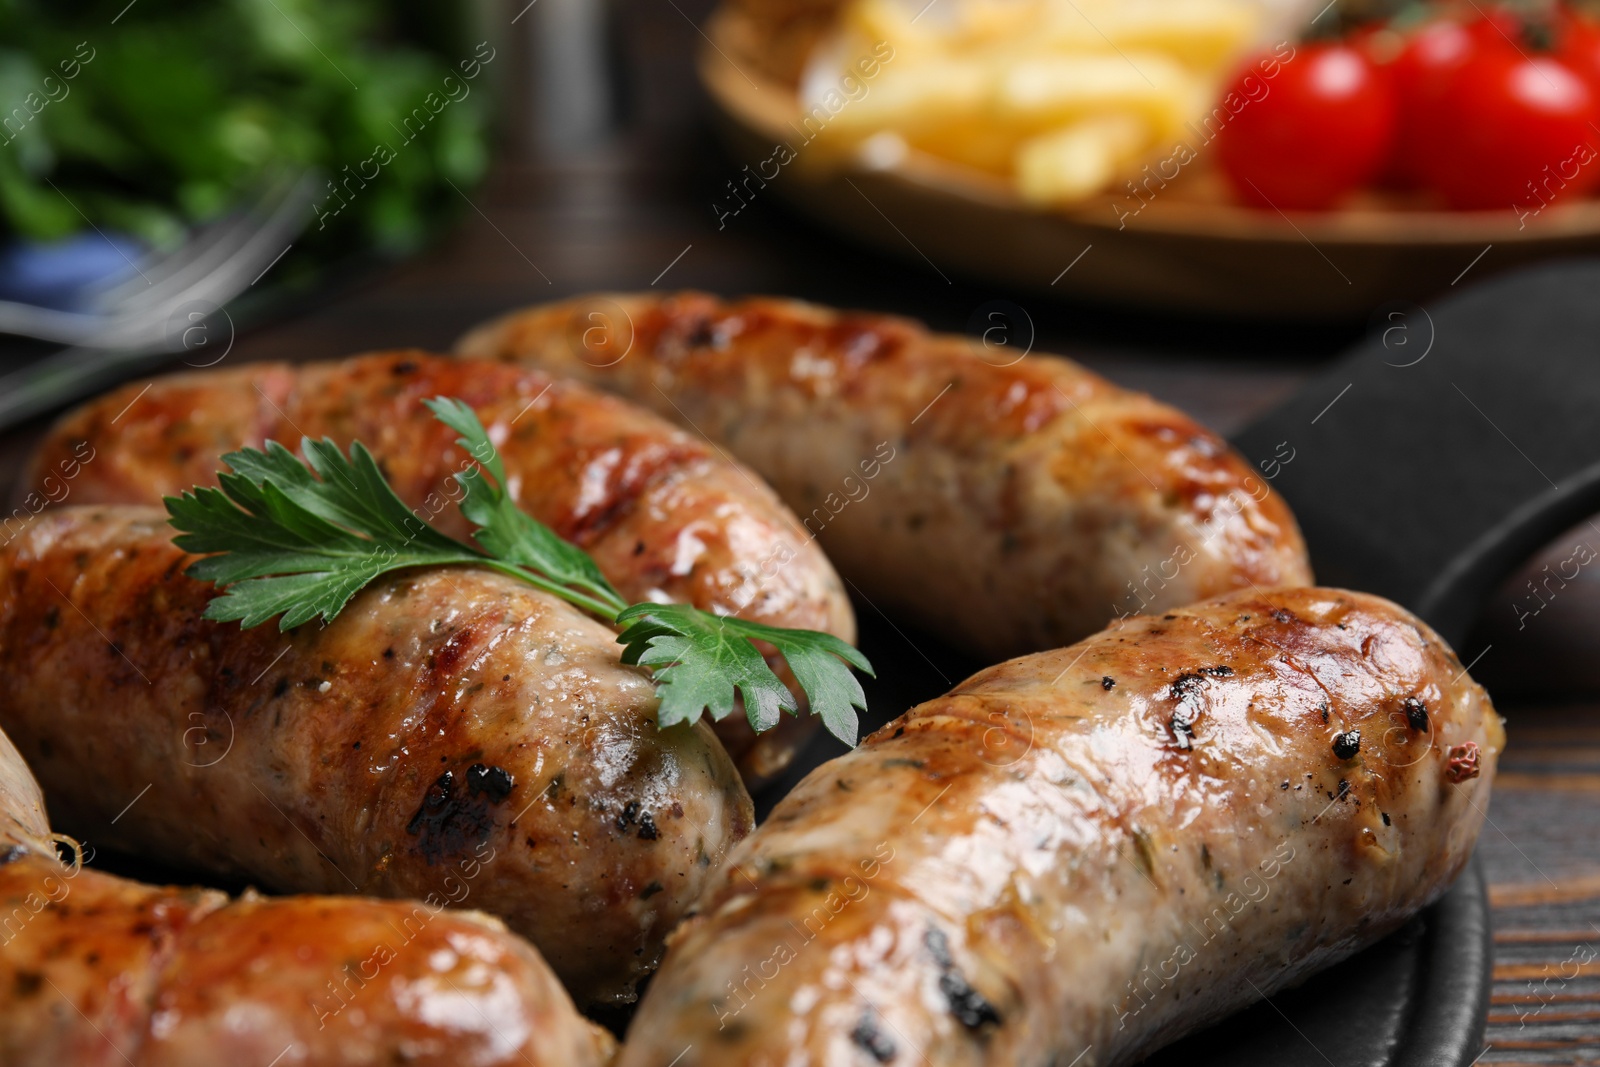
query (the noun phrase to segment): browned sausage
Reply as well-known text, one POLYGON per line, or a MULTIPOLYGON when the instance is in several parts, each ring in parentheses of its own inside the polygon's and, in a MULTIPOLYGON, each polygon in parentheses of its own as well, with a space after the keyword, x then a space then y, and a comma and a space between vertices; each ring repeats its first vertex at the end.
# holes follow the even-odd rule
POLYGON ((475 567, 399 571, 365 588, 326 628, 311 623, 283 635, 272 624, 246 630, 201 619, 214 587, 182 575, 194 558, 174 547, 164 513, 147 507, 66 507, 47 510, 0 552, 0 724, 30 760, 63 827, 89 840, 284 890, 410 897, 490 911, 535 943, 581 1004, 626 1000, 659 958, 663 939, 752 820, 750 800, 728 756, 705 724, 658 729, 653 682, 639 669, 622 666, 611 630, 533 587, 475 567))
POLYGON ((592 296, 517 313, 472 332, 459 346, 463 355, 516 361, 614 390, 704 433, 763 475, 822 543, 840 572, 880 609, 899 612, 993 659, 1060 646, 1097 630, 1111 617, 1181 605, 1237 589, 1306 584, 1311 576, 1301 536, 1287 507, 1227 444, 1173 408, 1114 386, 1066 359, 989 349, 969 338, 935 335, 907 320, 770 299, 724 302, 703 294, 592 296))
POLYGON ((1075 646, 998 664, 915 709, 811 774, 735 852, 697 917, 680 930, 632 1025, 618 1067, 763 1067, 1120 1065, 1372 943, 1444 892, 1470 858, 1505 734, 1488 698, 1435 633, 1394 604, 1360 593, 1304 588, 1240 593, 1161 615, 1134 617, 1075 646))
POLYGON ((488 916, 409 903, 347 898, 263 898, 252 893, 232 902, 219 892, 143 885, 57 859, 36 784, 8 739, 0 733, 0 1062, 12 1067, 209 1067, 219 1064, 286 1067, 383 1067, 402 1062, 419 1067, 603 1067, 613 1050, 609 1035, 582 1019, 539 955, 488 916))
MULTIPOLYGON (((194 485, 214 485, 222 454, 273 439, 295 449, 303 435, 364 442, 377 457, 398 493, 422 518, 461 538, 471 531, 453 503, 465 455, 420 401, 439 395, 460 397, 474 408, 500 449, 518 504, 589 553, 629 601, 671 600, 779 626, 823 630, 853 642, 854 620, 836 574, 808 534, 760 480, 706 444, 640 409, 576 383, 557 381, 540 371, 454 361, 408 351, 302 366, 263 364, 181 374, 119 389, 62 418, 35 457, 31 479, 34 502, 155 504, 194 485)), ((782 727, 756 738, 738 711, 717 728, 748 779, 760 779, 780 771, 818 722, 812 715, 786 716, 782 727)))

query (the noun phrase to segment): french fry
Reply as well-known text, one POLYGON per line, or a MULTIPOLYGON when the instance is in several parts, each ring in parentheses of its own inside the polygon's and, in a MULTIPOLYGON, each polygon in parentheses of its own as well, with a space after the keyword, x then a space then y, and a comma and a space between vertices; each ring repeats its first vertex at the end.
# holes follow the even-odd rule
POLYGON ((1018 148, 1032 133, 995 122, 986 117, 981 119, 946 123, 919 131, 907 137, 908 142, 917 148, 934 155, 1004 177, 1011 173, 1018 148))
POLYGON ((838 152, 886 132, 923 152, 1016 181, 1020 194, 1034 202, 1059 203, 1080 199, 1109 184, 1135 160, 1182 133, 1185 124, 1202 120, 1230 63, 1261 31, 1260 0, 854 0, 846 9, 829 57, 820 58, 802 88, 805 130, 838 152), (845 103, 817 110, 838 78, 829 77, 840 58, 884 43, 894 50, 878 75, 845 103))
POLYGON ((1053 128, 1109 113, 1131 112, 1147 119, 1154 130, 1165 131, 1179 127, 1185 119, 1192 97, 1192 76, 1179 64, 1165 55, 1151 52, 1125 52, 1105 54, 1080 54, 1067 59, 1032 59, 1006 65, 1000 77, 995 100, 997 115, 1005 122, 1035 130, 1053 128))
MULTIPOLYGON (((959 48, 959 41, 953 41, 948 33, 940 27, 933 8, 919 18, 917 9, 897 0, 857 0, 845 9, 841 26, 846 32, 870 44, 880 41, 890 42, 896 50, 896 61, 903 58, 915 62, 918 57, 933 58, 947 53, 953 45, 959 48)), ((935 0, 936 5, 951 0, 935 0)))
POLYGON ((1042 204, 1060 204, 1083 200, 1111 184, 1149 144, 1152 136, 1147 121, 1132 115, 1109 115, 1093 118, 1021 143, 1015 158, 1015 175, 1019 193, 1029 201, 1042 204))
POLYGON ((1034 39, 1040 47, 1060 53, 1069 51, 1140 50, 1162 53, 1197 71, 1215 73, 1249 44, 1259 27, 1260 19, 1257 11, 1234 0, 1126 0, 1112 5, 1093 5, 1093 11, 1080 4, 1053 3, 1034 39))
POLYGON ((970 57, 951 57, 938 62, 902 63, 898 53, 860 99, 851 102, 832 117, 828 129, 829 135, 858 138, 883 129, 896 130, 913 138, 943 125, 976 120, 992 113, 995 80, 992 64, 970 57))

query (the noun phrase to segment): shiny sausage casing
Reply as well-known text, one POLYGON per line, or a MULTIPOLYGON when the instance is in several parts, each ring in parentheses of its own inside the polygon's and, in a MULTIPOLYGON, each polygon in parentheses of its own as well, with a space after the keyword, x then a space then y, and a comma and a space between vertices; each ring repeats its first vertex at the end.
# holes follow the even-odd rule
POLYGON ((283 890, 409 897, 490 911, 535 943, 580 1003, 623 1001, 658 959, 663 939, 752 820, 750 801, 729 758, 704 724, 658 730, 653 683, 643 671, 620 664, 611 630, 524 583, 470 567, 400 571, 368 585, 327 627, 313 622, 284 634, 273 623, 246 630, 200 618, 216 587, 182 576, 192 558, 175 547, 161 511, 132 507, 49 509, 0 552, 0 720, 37 774, 63 827, 92 841, 283 890))
POLYGON ((882 610, 899 611, 993 659, 1059 646, 1096 631, 1112 616, 1164 609, 1242 588, 1306 584, 1311 576, 1300 534, 1289 509, 1226 443, 1171 407, 1115 386, 1067 360, 929 332, 914 322, 878 315, 841 313, 792 301, 754 299, 725 303, 704 294, 590 296, 514 314, 470 333, 458 347, 464 356, 518 361, 609 388, 711 437, 764 476, 821 542, 840 572, 882 610))
POLYGON ((1073 647, 1000 663, 915 709, 808 776, 737 850, 695 917, 678 931, 634 1021, 618 1067, 662 1064, 785 1067, 1123 1064, 1372 943, 1442 894, 1468 861, 1489 800, 1489 785, 1505 735, 1486 695, 1432 630, 1390 602, 1354 592, 1304 588, 1239 593, 1161 615, 1133 617, 1073 647))
POLYGON ((413 902, 304 897, 269 900, 252 893, 234 901, 214 890, 148 886, 61 861, 50 838, 38 786, 9 740, 0 732, 0 1062, 10 1067, 211 1067, 216 1064, 270 1064, 282 1067, 381 1067, 400 1062, 425 1067, 601 1067, 613 1051, 610 1036, 582 1019, 538 954, 496 921, 477 913, 452 913, 413 902))
MULTIPOLYGON (((468 457, 420 401, 440 395, 458 397, 473 407, 495 441, 510 478, 509 493, 531 514, 586 550, 629 602, 670 600, 778 626, 822 630, 853 642, 854 618, 837 576, 807 532, 761 481, 702 441, 615 397, 530 369, 399 352, 300 366, 271 363, 180 374, 114 391, 60 419, 37 452, 27 484, 41 501, 155 504, 194 485, 214 485, 222 454, 271 439, 295 449, 302 437, 331 437, 343 447, 359 439, 373 452, 397 493, 419 517, 462 539, 472 531, 455 505, 461 491, 452 478, 468 457)), ((738 712, 716 728, 748 779, 756 782, 781 770, 819 721, 811 715, 785 716, 782 726, 757 738, 738 712)))

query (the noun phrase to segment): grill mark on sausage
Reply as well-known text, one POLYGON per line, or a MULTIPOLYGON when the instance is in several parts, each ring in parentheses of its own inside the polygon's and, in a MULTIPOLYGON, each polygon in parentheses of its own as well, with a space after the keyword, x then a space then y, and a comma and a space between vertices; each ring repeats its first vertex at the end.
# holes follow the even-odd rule
POLYGON ((1425 703, 1416 697, 1407 697, 1403 702, 1402 707, 1406 715, 1411 728, 1424 733, 1428 732, 1429 726, 1428 712, 1425 703))
POLYGON ((1205 680, 1201 674, 1185 673, 1173 681, 1169 688, 1169 696, 1179 705, 1169 719, 1169 729, 1175 741, 1185 750, 1191 748, 1195 734, 1194 727, 1203 710, 1199 697, 1204 688, 1205 680))
POLYGON ((938 985, 947 1002, 949 1012, 969 1031, 982 1031, 986 1028, 1000 1025, 1002 1020, 998 1012, 970 983, 960 970, 951 953, 946 935, 936 927, 931 926, 926 930, 924 942, 940 968, 938 985))
POLYGON ((490 802, 498 804, 506 799, 514 787, 514 778, 510 773, 501 767, 476 763, 468 769, 467 778, 469 792, 474 795, 482 793, 489 797, 490 802))
POLYGON ((415 847, 430 867, 451 860, 487 841, 495 822, 490 806, 504 801, 511 789, 510 775, 499 767, 490 768, 480 763, 467 770, 467 788, 458 791, 454 771, 446 770, 430 785, 406 829, 418 839, 415 847))
MULTIPOLYGON (((346 392, 359 395, 365 372, 381 380, 385 368, 409 362, 415 369, 388 402, 389 411, 372 411, 365 420, 379 430, 385 416, 407 421, 420 417, 422 399, 436 395, 455 395, 480 412, 492 436, 501 428, 494 415, 504 412, 516 426, 505 428, 501 452, 516 452, 519 442, 536 442, 544 471, 570 472, 562 476, 583 486, 582 492, 560 491, 547 495, 537 515, 562 536, 582 544, 592 543, 628 515, 652 488, 708 459, 708 450, 688 436, 676 433, 664 442, 658 432, 620 432, 606 439, 582 433, 588 421, 624 411, 624 403, 610 396, 596 396, 594 411, 582 411, 555 402, 573 388, 542 373, 508 365, 469 364, 418 353, 367 360, 368 365, 345 363, 346 392), (527 392, 530 406, 511 418, 506 397, 519 397, 527 392), (556 510, 555 501, 567 506, 556 510)), ((403 442, 421 456, 430 449, 455 454, 453 431, 430 423, 418 426, 425 434, 423 442, 403 442)), ((310 381, 292 399, 287 415, 302 425, 321 401, 310 381)), ((417 500, 439 490, 437 471, 430 469, 417 476, 406 499, 417 500)), ((352 427, 364 439, 374 436, 365 425, 352 427)))
POLYGON ((851 1032, 851 1041, 880 1064, 892 1063, 897 1054, 897 1047, 891 1038, 880 1029, 876 1013, 868 1008, 851 1032))
MULTIPOLYGON (((702 294, 684 293, 657 302, 634 318, 634 344, 664 365, 675 366, 715 391, 714 365, 725 356, 728 340, 736 335, 744 346, 772 353, 804 353, 833 364, 825 386, 834 395, 848 397, 863 392, 870 373, 941 343, 915 322, 886 316, 845 313, 816 320, 758 302, 730 306, 702 294)), ((945 371, 928 377, 930 398, 950 384, 949 395, 914 429, 914 433, 961 441, 977 432, 998 439, 1021 436, 1067 414, 1073 405, 1059 390, 1051 373, 1023 362, 1009 367, 984 366, 981 380, 960 373, 972 365, 968 346, 981 343, 959 339, 938 360, 945 371)), ((787 377, 785 387, 812 391, 817 387, 810 378, 787 377)), ((785 370, 788 355, 773 357, 774 370, 785 370)))

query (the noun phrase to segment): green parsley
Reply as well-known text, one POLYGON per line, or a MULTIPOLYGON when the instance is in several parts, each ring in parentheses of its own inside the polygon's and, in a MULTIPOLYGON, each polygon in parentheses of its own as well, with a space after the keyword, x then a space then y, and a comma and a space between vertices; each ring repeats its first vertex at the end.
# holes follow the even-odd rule
POLYGON ((458 507, 475 528, 477 547, 446 536, 416 516, 395 494, 367 447, 355 441, 346 456, 331 439, 303 441, 304 462, 278 442, 226 454, 218 488, 196 488, 165 500, 178 547, 203 556, 185 571, 190 577, 214 583, 224 590, 207 604, 205 618, 255 627, 277 616, 282 631, 318 618, 331 622, 358 591, 383 574, 411 566, 480 565, 517 578, 621 627, 622 662, 652 668, 659 698, 658 726, 696 721, 706 710, 718 721, 733 713, 735 693, 742 697, 750 724, 758 733, 776 727, 782 713, 798 714, 798 703, 752 642, 764 642, 781 653, 828 732, 853 746, 866 697, 850 668, 873 674, 862 653, 832 635, 719 616, 682 604, 627 604, 587 554, 520 510, 505 492, 506 476, 497 451, 475 413, 460 400, 442 397, 426 402, 437 419, 461 435, 456 441, 474 460, 455 476, 463 491, 458 507))

